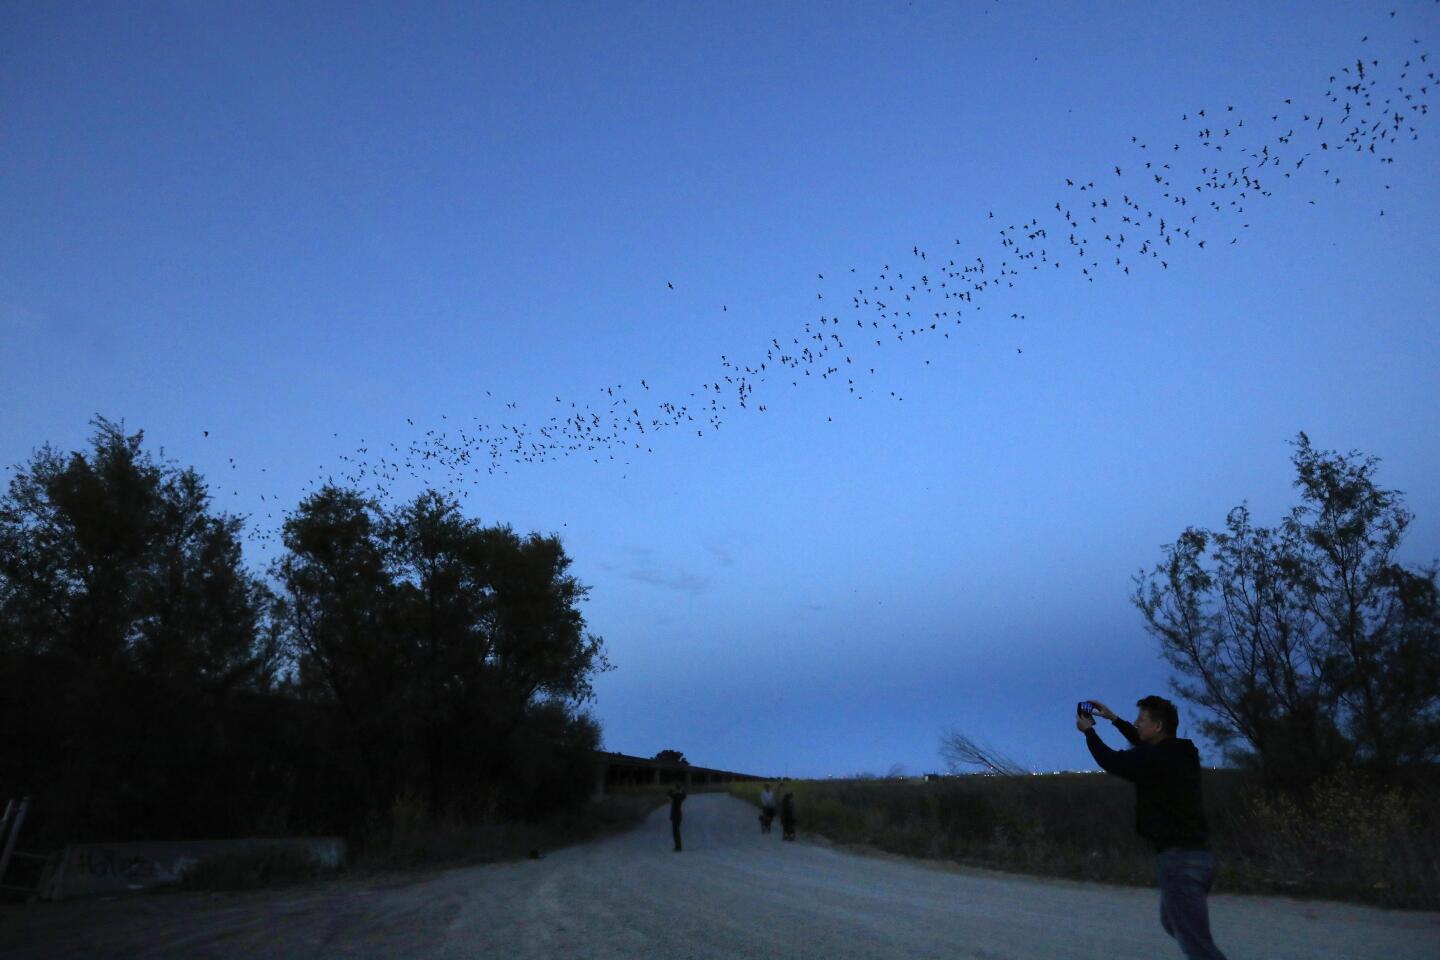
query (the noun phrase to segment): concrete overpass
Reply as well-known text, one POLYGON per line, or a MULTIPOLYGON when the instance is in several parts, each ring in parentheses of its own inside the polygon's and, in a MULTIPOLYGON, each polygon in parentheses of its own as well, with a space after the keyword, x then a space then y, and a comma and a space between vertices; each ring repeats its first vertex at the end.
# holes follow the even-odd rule
POLYGON ((620 789, 673 783, 678 780, 685 785, 687 790, 719 787, 729 783, 771 780, 775 778, 715 769, 674 762, 601 751, 596 751, 594 755, 597 762, 595 795, 599 796, 620 789))

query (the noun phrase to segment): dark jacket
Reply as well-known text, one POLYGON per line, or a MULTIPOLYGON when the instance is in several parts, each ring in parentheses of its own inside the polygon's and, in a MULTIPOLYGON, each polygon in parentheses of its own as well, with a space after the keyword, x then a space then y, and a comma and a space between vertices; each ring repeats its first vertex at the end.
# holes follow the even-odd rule
POLYGON ((671 806, 670 819, 674 822, 678 822, 682 820, 682 816, 681 806, 688 795, 682 790, 677 789, 668 792, 667 795, 671 802, 671 806))
POLYGON ((1115 751, 1106 746, 1092 727, 1085 735, 1088 749, 1103 770, 1136 784, 1136 830, 1159 850, 1170 848, 1208 849, 1208 828, 1204 815, 1198 751, 1192 741, 1170 737, 1157 744, 1144 744, 1132 723, 1117 718, 1113 723, 1133 746, 1123 751, 1115 751))

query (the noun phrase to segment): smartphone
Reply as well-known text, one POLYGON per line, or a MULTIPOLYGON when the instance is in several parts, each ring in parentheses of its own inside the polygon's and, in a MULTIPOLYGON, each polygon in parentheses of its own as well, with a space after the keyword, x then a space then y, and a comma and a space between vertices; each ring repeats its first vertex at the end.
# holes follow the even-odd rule
POLYGON ((1088 716, 1093 717, 1095 710, 1095 706, 1092 701, 1084 700, 1077 703, 1077 712, 1088 716))

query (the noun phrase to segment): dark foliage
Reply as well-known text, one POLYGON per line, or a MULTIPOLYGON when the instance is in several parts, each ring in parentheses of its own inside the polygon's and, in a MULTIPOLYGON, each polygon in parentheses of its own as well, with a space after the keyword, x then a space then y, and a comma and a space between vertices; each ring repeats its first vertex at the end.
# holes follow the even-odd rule
POLYGON ((1275 529, 1254 526, 1245 505, 1230 511, 1224 532, 1189 527, 1166 552, 1166 560, 1138 578, 1134 599, 1167 659, 1183 678, 1174 682, 1175 692, 1210 711, 1203 730, 1229 749, 1232 760, 1259 767, 1274 782, 1300 787, 1343 766, 1357 766, 1383 780, 1393 781, 1404 768, 1440 760, 1440 606, 1437 602, 1437 568, 1407 569, 1392 558, 1413 515, 1404 510, 1401 494, 1375 485, 1375 458, 1314 450, 1301 432, 1292 459, 1302 500, 1275 529))
POLYGON ((304 501, 285 526, 287 554, 275 570, 285 590, 283 609, 296 652, 299 688, 308 697, 335 703, 346 718, 352 749, 363 760, 371 810, 384 810, 399 795, 423 797, 429 816, 529 815, 589 788, 589 753, 599 742, 595 723, 579 711, 591 695, 590 678, 608 668, 600 638, 587 634, 577 606, 587 590, 566 572, 571 562, 556 537, 521 537, 505 526, 486 527, 461 515, 457 505, 432 492, 423 494, 391 516, 353 491, 328 487, 304 501))
POLYGON ((157 462, 142 449, 143 435, 97 418, 91 450, 63 455, 45 446, 15 473, 0 506, 0 794, 33 796, 25 833, 32 848, 84 841, 339 833, 359 839, 406 797, 421 797, 430 818, 544 817, 582 804, 591 791, 598 726, 583 710, 594 674, 607 668, 600 639, 586 633, 577 606, 585 594, 558 539, 480 526, 439 495, 428 492, 390 517, 354 492, 329 488, 303 502, 286 525, 287 554, 275 566, 279 597, 241 564, 240 519, 214 512, 203 480, 192 470, 157 462))
POLYGON ((194 471, 156 462, 140 448, 144 437, 99 417, 89 452, 64 456, 45 446, 14 475, 0 504, 0 651, 6 679, 0 705, 4 787, 11 793, 30 792, 35 798, 32 830, 51 828, 73 839, 212 832, 228 821, 237 773, 224 755, 236 733, 228 719, 229 701, 241 690, 267 688, 280 664, 279 639, 267 615, 272 595, 241 563, 238 518, 212 514, 205 484, 194 471))

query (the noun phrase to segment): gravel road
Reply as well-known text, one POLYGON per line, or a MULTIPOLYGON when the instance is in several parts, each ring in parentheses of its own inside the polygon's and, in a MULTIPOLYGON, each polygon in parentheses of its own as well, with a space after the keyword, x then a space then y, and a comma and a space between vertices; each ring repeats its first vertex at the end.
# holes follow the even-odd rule
MULTIPOLYGON (((524 862, 243 894, 181 893, 0 908, 0 956, 7 958, 357 958, 596 958, 765 958, 847 960, 853 958, 973 958, 977 960, 1150 960, 1182 956, 1158 925, 1156 891, 1021 877, 849 853, 818 842, 781 843, 779 831, 761 836, 754 808, 725 794, 694 795, 686 802, 685 852, 672 853, 666 806, 633 831, 524 862)), ((1218 895, 1211 898, 1212 928, 1230 960, 1433 959, 1440 956, 1440 913, 1398 912, 1324 902, 1218 895)))

